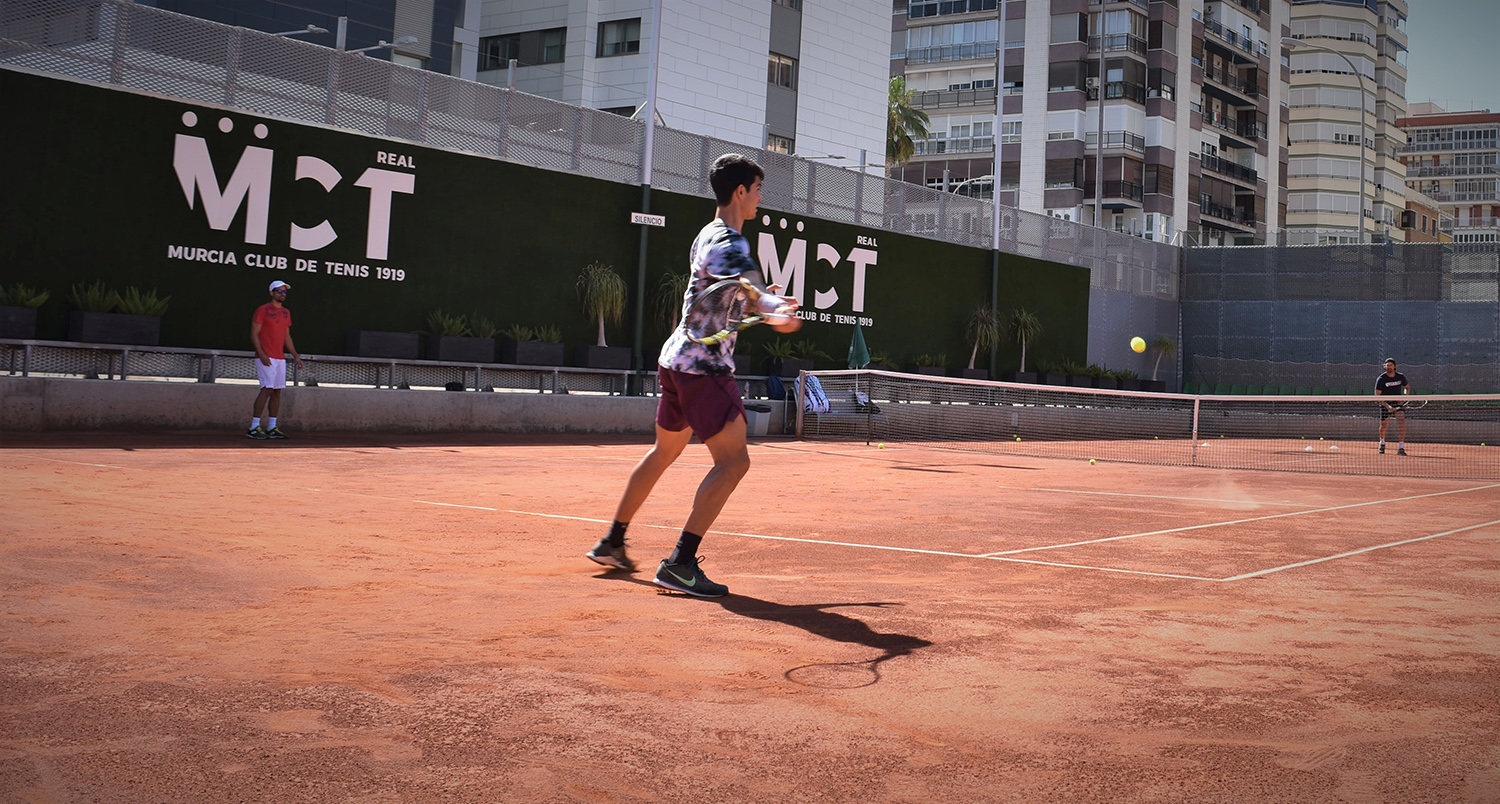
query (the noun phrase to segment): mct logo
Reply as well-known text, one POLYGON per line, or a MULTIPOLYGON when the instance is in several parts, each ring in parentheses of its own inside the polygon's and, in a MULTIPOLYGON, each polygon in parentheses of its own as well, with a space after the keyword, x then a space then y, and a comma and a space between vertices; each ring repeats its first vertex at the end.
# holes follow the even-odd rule
MULTIPOLYGON (((852 290, 848 309, 857 314, 865 313, 865 288, 868 268, 877 264, 877 238, 861 235, 856 237, 856 245, 844 256, 835 246, 825 243, 816 243, 815 261, 825 263, 834 271, 835 281, 825 289, 814 289, 810 309, 804 293, 806 287, 808 242, 804 237, 793 237, 784 256, 777 246, 775 234, 771 231, 772 217, 764 214, 761 221, 763 228, 758 236, 757 255, 765 273, 767 283, 783 285, 789 294, 802 301, 804 306, 800 315, 803 319, 845 324, 873 325, 873 319, 866 316, 825 312, 840 302, 838 269, 847 262, 851 267, 852 290)), ((798 233, 804 232, 805 224, 799 220, 794 227, 798 233)), ((784 230, 789 226, 786 218, 780 218, 778 227, 784 230)))
MULTIPOLYGON (((246 209, 244 243, 259 245, 267 244, 274 154, 271 149, 254 145, 246 146, 227 182, 221 184, 211 162, 208 141, 202 136, 180 133, 175 138, 173 165, 190 209, 202 208, 211 229, 227 232, 242 206, 246 209)), ((352 184, 369 191, 368 222, 364 257, 373 260, 387 260, 394 193, 414 194, 415 173, 369 167, 352 184)), ((290 248, 304 252, 316 251, 334 243, 340 236, 326 219, 317 225, 305 228, 294 223, 290 224, 290 248)), ((297 156, 295 179, 315 181, 330 194, 345 177, 327 161, 314 156, 297 156)), ((408 156, 379 152, 376 162, 415 170, 414 160, 408 156)), ((183 126, 194 130, 200 122, 197 114, 190 110, 182 115, 183 126)), ((226 134, 233 130, 234 121, 226 116, 219 119, 217 129, 226 134)), ((270 132, 265 124, 256 124, 252 134, 263 141, 270 132)), ((299 269, 307 270, 301 266, 309 261, 299 260, 299 269)))

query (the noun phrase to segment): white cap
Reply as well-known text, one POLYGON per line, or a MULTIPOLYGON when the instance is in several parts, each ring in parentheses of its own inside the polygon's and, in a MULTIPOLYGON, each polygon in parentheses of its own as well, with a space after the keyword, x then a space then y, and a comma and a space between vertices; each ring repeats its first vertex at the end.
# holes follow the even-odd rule
POLYGON ((280 288, 288 288, 289 290, 290 285, 282 280, 274 280, 269 287, 269 291, 274 291, 280 288))

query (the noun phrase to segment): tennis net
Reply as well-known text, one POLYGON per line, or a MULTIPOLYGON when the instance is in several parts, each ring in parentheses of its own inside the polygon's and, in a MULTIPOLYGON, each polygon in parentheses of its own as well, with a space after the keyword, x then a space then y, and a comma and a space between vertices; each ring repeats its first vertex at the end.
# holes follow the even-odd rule
POLYGON ((802 438, 858 440, 896 444, 905 443, 999 454, 1172 465, 1345 474, 1447 478, 1488 478, 1500 476, 1500 394, 1403 396, 1408 410, 1388 420, 1386 453, 1377 450, 1382 407, 1374 396, 1203 396, 992 382, 866 370, 813 372, 828 403, 808 405, 807 383, 798 382, 796 433, 802 438), (1397 455, 1403 418, 1406 426, 1405 455, 1397 455))

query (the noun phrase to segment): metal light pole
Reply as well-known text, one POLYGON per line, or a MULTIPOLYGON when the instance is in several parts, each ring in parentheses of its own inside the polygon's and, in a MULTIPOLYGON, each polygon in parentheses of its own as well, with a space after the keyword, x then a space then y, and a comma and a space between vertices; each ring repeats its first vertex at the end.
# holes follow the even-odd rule
POLYGON ((1098 96, 1095 186, 1094 225, 1098 228, 1105 228, 1102 217, 1103 177, 1103 158, 1105 134, 1104 127, 1104 104, 1106 93, 1105 26, 1105 13, 1102 6, 1098 16, 1097 36, 1099 48, 1097 90, 1098 96))
POLYGON ((1337 50, 1290 37, 1281 38, 1281 45, 1292 49, 1302 48, 1335 54, 1346 62, 1358 80, 1360 89, 1359 105, 1360 109, 1359 151, 1360 155, 1360 192, 1357 217, 1359 233, 1359 242, 1362 244, 1367 242, 1365 225, 1363 221, 1366 183, 1365 149, 1366 105, 1365 86, 1363 76, 1348 56, 1337 50))

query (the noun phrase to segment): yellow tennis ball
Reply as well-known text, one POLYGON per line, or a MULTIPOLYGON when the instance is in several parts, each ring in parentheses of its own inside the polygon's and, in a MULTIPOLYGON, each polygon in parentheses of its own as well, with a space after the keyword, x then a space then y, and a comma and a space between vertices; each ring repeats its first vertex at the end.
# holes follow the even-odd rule
POLYGON ((1094 459, 1090 459, 1089 461, 1090 465, 1094 465, 1096 464, 1096 460, 1094 459))
POLYGON ((884 449, 885 447, 884 443, 882 442, 877 444, 877 448, 880 449, 884 449))
POLYGON ((1138 336, 1132 338, 1130 342, 1130 346, 1132 350, 1138 353, 1144 352, 1146 348, 1146 343, 1144 339, 1138 336))

